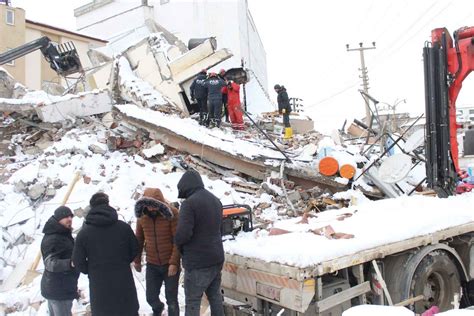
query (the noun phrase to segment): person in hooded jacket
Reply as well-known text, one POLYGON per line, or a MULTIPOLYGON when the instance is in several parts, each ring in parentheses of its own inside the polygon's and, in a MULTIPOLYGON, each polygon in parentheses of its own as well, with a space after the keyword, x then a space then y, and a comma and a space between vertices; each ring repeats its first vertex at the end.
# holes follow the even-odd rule
POLYGON ((74 244, 74 240, 72 236, 72 222, 73 214, 70 208, 64 206, 60 206, 55 210, 54 215, 49 218, 43 229, 44 236, 41 243, 41 252, 43 259, 45 269, 41 281, 41 295, 48 300, 48 304, 49 314, 53 316, 64 316, 71 315, 72 301, 78 297, 77 284, 79 273, 75 270, 71 260, 74 244))
POLYGON ((209 76, 205 83, 205 87, 207 88, 208 93, 209 113, 208 120, 211 127, 215 126, 220 127, 221 119, 221 113, 223 104, 222 101, 222 89, 225 85, 225 81, 217 76, 217 74, 212 72, 209 76))
POLYGON ((175 237, 175 242, 181 253, 185 275, 184 279, 185 299, 185 316, 199 316, 201 299, 205 292, 209 302, 212 316, 219 316, 224 315, 222 297, 220 290, 221 280, 221 272, 224 260, 224 254, 221 233, 222 211, 222 205, 219 199, 206 189, 199 173, 194 170, 187 170, 178 183, 178 198, 185 199, 180 208, 180 216, 175 237))
POLYGON ((285 87, 281 85, 277 84, 274 87, 275 92, 278 94, 277 97, 278 108, 279 114, 283 114, 283 122, 285 127, 287 128, 291 127, 290 124, 289 116, 292 109, 289 100, 288 94, 285 87))
POLYGON ((205 82, 207 78, 207 72, 204 68, 198 75, 193 82, 190 87, 191 101, 197 101, 200 113, 199 116, 199 124, 202 125, 206 124, 207 120, 208 111, 207 104, 207 89, 205 86, 205 82))
POLYGON ((132 229, 128 224, 118 219, 117 211, 109 205, 108 195, 99 191, 91 197, 90 202, 91 209, 85 219, 85 223, 77 236, 72 258, 74 264, 81 273, 88 274, 92 316, 138 316, 139 305, 134 281, 130 265, 138 254, 138 242, 132 229))
POLYGON ((145 248, 146 254, 146 298, 153 311, 153 315, 162 315, 164 306, 159 297, 162 285, 164 283, 169 316, 179 316, 178 290, 179 282, 180 255, 178 250, 174 243, 174 238, 178 221, 178 210, 166 201, 160 189, 156 188, 146 188, 142 197, 135 205, 135 214, 137 217, 136 234, 139 244, 139 253, 134 262, 135 269, 140 272, 141 270, 141 260, 143 248, 145 248))

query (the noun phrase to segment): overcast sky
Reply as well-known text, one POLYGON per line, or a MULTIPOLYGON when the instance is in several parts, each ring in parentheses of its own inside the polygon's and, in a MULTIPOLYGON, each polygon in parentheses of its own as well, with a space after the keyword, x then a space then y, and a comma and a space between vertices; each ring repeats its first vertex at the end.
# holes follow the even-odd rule
MULTIPOLYGON (((424 43, 430 39, 430 30, 437 27, 447 27, 451 33, 459 27, 474 25, 474 6, 470 0, 356 0, 311 1, 307 0, 247 0, 267 53, 267 61, 270 89, 276 83, 285 84, 291 97, 302 97, 308 114, 321 126, 340 124, 345 116, 364 116, 364 101, 358 92, 361 82, 359 77, 360 57, 358 52, 346 52, 346 44, 353 48, 358 46, 360 42, 369 47, 376 41, 376 49, 365 52, 370 84, 369 93, 378 100, 393 105, 396 101, 407 100, 400 103, 399 109, 420 113, 424 111, 424 96, 422 50, 424 43)), ((76 29, 72 10, 89 0, 12 0, 13 4, 26 9, 27 18, 71 29, 76 29)), ((474 105, 474 79, 467 77, 457 105, 474 105)))

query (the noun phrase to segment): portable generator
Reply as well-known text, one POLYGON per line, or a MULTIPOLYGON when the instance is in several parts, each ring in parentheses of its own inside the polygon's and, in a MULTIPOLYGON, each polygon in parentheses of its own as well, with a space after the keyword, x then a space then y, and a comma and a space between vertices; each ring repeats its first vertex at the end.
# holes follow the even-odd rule
POLYGON ((232 204, 223 206, 223 217, 221 229, 222 233, 222 236, 229 236, 227 235, 235 236, 241 231, 248 232, 253 230, 252 211, 249 205, 241 204, 232 204))

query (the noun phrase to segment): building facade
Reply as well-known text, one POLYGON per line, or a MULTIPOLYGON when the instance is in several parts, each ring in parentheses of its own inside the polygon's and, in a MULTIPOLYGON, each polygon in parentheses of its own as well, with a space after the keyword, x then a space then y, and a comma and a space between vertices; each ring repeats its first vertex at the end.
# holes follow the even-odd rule
MULTIPOLYGON (((2 17, 2 23, 0 23, 0 51, 3 52, 9 49, 17 47, 47 35, 55 44, 62 44, 66 42, 72 41, 77 49, 83 67, 86 69, 91 66, 87 53, 88 49, 105 45, 107 42, 103 40, 41 23, 25 19, 25 12, 23 9, 0 4, 0 9, 2 17)), ((2 65, 17 81, 23 84, 29 89, 38 90, 42 89, 46 90, 49 83, 65 84, 63 80, 50 67, 49 63, 44 59, 39 49, 13 61, 12 63, 2 65)))
POLYGON ((246 68, 250 69, 251 80, 247 86, 247 99, 248 109, 252 112, 259 112, 273 110, 273 106, 267 95, 268 84, 267 73, 266 52, 248 7, 247 0, 210 1, 206 0, 137 0, 133 1, 117 0, 95 0, 75 10, 77 30, 82 33, 112 41, 116 37, 128 30, 140 27, 146 19, 153 19, 184 42, 192 38, 199 38, 216 37, 219 48, 227 48, 231 50, 234 56, 230 59, 217 66, 215 70, 240 67, 243 59, 246 68))

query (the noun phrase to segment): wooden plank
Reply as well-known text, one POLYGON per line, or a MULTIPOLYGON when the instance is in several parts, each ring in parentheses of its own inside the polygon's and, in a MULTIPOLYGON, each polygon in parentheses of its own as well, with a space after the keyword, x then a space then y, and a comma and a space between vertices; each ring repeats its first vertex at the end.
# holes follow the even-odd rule
POLYGON ((363 283, 338 293, 330 296, 322 300, 315 302, 316 313, 320 313, 325 311, 329 309, 353 298, 364 294, 371 291, 370 283, 371 282, 367 281, 363 283))

